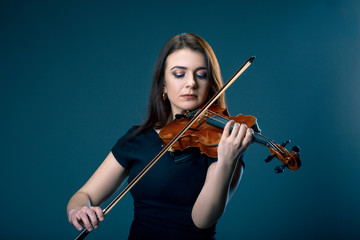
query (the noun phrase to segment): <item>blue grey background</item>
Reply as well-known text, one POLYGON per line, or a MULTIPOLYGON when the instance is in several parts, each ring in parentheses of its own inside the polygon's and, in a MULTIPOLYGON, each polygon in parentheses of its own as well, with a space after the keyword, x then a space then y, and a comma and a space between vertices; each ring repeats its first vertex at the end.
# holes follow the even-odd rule
MULTIPOLYGON (((288 139, 301 147, 302 168, 295 172, 288 171, 279 175, 273 172, 277 159, 267 165, 263 162, 269 151, 256 143, 252 145, 246 155, 246 170, 238 190, 218 224, 218 239, 360 239, 360 206, 359 163, 360 80, 360 4, 357 0, 333 1, 183 1, 0 1, 0 110, 1 206, 0 239, 74 239, 78 232, 68 223, 65 210, 68 199, 89 177, 106 156, 115 142, 131 126, 144 120, 153 67, 161 47, 171 36, 183 32, 195 32, 208 41, 216 52, 225 81, 251 56, 255 55, 256 59, 249 69, 227 91, 228 108, 233 115, 240 113, 256 116, 264 135, 280 143, 288 139)), ((125 239, 132 219, 131 196, 126 196, 109 214, 98 230, 89 235, 87 239, 125 239)))

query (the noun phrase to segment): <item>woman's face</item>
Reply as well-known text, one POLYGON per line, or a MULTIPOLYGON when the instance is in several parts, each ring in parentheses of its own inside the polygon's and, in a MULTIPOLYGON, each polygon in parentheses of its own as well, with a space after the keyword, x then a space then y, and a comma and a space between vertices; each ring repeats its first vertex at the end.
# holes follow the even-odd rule
POLYGON ((197 108, 203 104, 207 97, 209 89, 209 84, 207 66, 203 54, 199 52, 184 48, 174 52, 168 56, 165 65, 165 82, 164 93, 166 93, 170 102, 173 116, 182 112, 185 110, 192 110, 197 108))

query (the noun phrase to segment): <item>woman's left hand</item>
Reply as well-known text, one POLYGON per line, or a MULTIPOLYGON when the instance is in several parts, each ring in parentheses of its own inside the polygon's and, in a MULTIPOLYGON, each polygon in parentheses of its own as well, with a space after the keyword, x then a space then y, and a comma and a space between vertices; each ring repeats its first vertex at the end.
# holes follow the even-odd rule
POLYGON ((243 154, 252 142, 253 136, 253 129, 249 128, 244 124, 236 123, 232 120, 227 123, 225 127, 221 138, 218 147, 218 161, 228 164, 234 164, 240 155, 243 154), (230 133, 231 125, 234 125, 232 130, 230 133))

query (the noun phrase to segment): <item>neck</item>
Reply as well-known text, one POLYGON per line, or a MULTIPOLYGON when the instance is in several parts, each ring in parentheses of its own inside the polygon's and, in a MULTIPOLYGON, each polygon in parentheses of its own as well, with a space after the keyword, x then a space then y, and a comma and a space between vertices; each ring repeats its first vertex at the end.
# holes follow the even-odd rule
MULTIPOLYGON (((230 120, 221 116, 217 115, 215 115, 208 118, 206 122, 211 125, 224 129, 225 126, 230 120)), ((265 146, 269 146, 269 145, 272 140, 269 139, 265 137, 258 133, 254 132, 253 137, 254 141, 260 144, 265 146)), ((232 125, 231 128, 231 132, 233 128, 233 126, 232 125)))

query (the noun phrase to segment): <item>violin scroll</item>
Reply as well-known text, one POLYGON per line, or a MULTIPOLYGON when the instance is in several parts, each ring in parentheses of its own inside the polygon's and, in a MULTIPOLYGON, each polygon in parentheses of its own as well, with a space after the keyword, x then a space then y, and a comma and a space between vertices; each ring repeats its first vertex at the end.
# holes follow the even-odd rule
POLYGON ((275 172, 277 173, 281 173, 283 172, 285 168, 287 168, 294 171, 298 169, 301 165, 301 162, 299 157, 300 155, 300 148, 297 146, 293 146, 290 152, 289 153, 285 146, 292 141, 288 140, 280 145, 276 143, 272 142, 270 143, 268 147, 270 151, 271 156, 270 154, 265 160, 265 162, 269 162, 275 157, 283 164, 281 165, 280 165, 275 168, 275 172))

